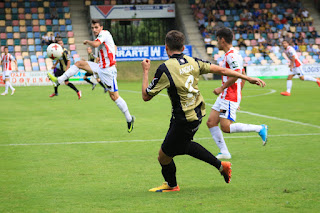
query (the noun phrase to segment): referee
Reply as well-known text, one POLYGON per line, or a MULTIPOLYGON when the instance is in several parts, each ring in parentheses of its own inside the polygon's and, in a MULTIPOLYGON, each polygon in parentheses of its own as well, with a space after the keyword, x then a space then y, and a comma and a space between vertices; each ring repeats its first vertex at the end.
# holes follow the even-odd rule
POLYGON ((159 66, 152 81, 148 87, 148 75, 150 68, 150 60, 146 59, 142 62, 143 73, 142 92, 142 97, 144 101, 149 101, 163 89, 167 89, 168 95, 171 100, 172 106, 172 115, 169 129, 160 149, 159 152, 158 160, 162 168, 162 172, 165 182, 161 186, 150 189, 149 191, 156 192, 165 192, 180 191, 176 178, 176 167, 173 158, 178 155, 182 155, 186 154, 203 161, 217 168, 223 177, 226 183, 229 183, 231 179, 231 162, 222 162, 219 160, 207 150, 199 144, 193 141, 193 137, 197 131, 205 114, 205 103, 198 87, 199 75, 207 73, 211 73, 240 78, 247 80, 251 83, 261 86, 266 85, 263 81, 259 79, 246 76, 232 70, 224 68, 211 64, 200 59, 190 57, 183 54, 185 37, 181 32, 173 30, 166 35, 165 42, 165 46, 169 59, 159 66))
MULTIPOLYGON (((68 70, 71 64, 69 53, 67 49, 65 47, 64 49, 64 44, 61 38, 57 42, 63 49, 63 53, 62 57, 58 60, 56 60, 56 61, 52 68, 54 71, 54 75, 57 77, 61 76, 67 70, 68 70), (60 68, 57 68, 58 62, 60 66, 60 68)), ((79 100, 81 97, 81 91, 78 90, 75 86, 75 85, 69 82, 69 79, 67 79, 66 81, 65 79, 65 84, 75 91, 77 94, 79 100)), ((54 89, 54 93, 49 96, 50 97, 58 96, 58 86, 55 86, 54 89)))
MULTIPOLYGON (((92 61, 93 62, 98 63, 98 61, 99 57, 95 57, 93 53, 92 52, 91 46, 87 48, 88 57, 88 61, 92 61)), ((85 74, 83 79, 87 82, 92 85, 92 90, 94 90, 96 85, 96 84, 89 80, 91 79, 88 79, 88 76, 92 76, 94 75, 88 72, 85 73, 87 74, 85 74)), ((108 90, 105 86, 100 80, 100 78, 96 78, 97 81, 104 89, 105 94, 108 90)))

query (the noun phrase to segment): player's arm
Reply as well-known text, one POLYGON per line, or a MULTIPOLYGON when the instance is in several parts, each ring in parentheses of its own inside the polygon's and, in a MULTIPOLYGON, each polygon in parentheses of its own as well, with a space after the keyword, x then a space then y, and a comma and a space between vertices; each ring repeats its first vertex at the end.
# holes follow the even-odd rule
POLYGON ((294 66, 295 60, 295 56, 292 56, 290 60, 290 63, 289 66, 291 70, 294 66))
POLYGON ((15 66, 17 71, 18 71, 18 67, 17 60, 14 60, 15 66))
POLYGON ((213 92, 215 95, 220 95, 218 94, 222 93, 222 91, 232 85, 236 82, 238 78, 234 77, 230 77, 221 87, 216 88, 213 92))
POLYGON ((143 69, 143 73, 142 88, 142 97, 144 101, 148 101, 152 99, 154 97, 147 94, 147 89, 149 84, 148 75, 150 68, 151 63, 149 59, 144 59, 141 63, 143 69))
MULTIPOLYGON (((241 90, 242 90, 244 86, 246 81, 243 81, 242 79, 241 84, 241 90)), ((243 76, 244 75, 246 75, 246 73, 244 69, 242 71, 243 76)))
POLYGON ((87 44, 95 48, 99 46, 101 45, 99 44, 101 44, 99 40, 89 41, 91 40, 86 40, 82 43, 85 45, 87 44))
POLYGON ((238 72, 236 72, 230 69, 221 67, 213 64, 211 64, 210 67, 210 73, 216 73, 214 74, 224 75, 226 76, 240 78, 248 81, 252 84, 256 84, 256 85, 264 87, 265 86, 265 82, 260 79, 256 78, 253 78, 242 74, 238 72))

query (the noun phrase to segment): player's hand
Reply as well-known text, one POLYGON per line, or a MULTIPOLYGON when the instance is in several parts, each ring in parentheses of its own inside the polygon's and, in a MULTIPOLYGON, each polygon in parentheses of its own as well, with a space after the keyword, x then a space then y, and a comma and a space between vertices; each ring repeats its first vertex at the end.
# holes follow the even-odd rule
POLYGON ((258 78, 252 78, 250 77, 248 81, 252 84, 255 84, 261 87, 264 87, 266 84, 264 81, 258 78))
POLYGON ((222 93, 223 90, 222 87, 219 87, 217 88, 212 92, 216 95, 220 95, 218 94, 222 93))
POLYGON ((144 59, 141 63, 143 70, 143 72, 148 73, 150 69, 151 61, 148 59, 144 59))
POLYGON ((53 65, 51 69, 55 69, 57 67, 53 65))
POLYGON ((88 42, 88 40, 84 40, 83 43, 85 46, 88 42))

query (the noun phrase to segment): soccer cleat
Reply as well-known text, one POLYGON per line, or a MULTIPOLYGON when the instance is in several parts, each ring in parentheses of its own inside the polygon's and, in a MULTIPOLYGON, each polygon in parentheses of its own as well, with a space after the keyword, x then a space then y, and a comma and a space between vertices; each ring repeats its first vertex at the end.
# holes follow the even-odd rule
POLYGON ((50 97, 58 96, 58 93, 54 93, 50 95, 48 96, 50 97))
POLYGON ((153 192, 167 192, 180 191, 180 187, 178 185, 174 187, 170 187, 167 182, 164 182, 161 186, 153 188, 148 191, 153 192))
POLYGON ((16 89, 13 89, 11 93, 11 95, 14 95, 16 89))
POLYGON ((224 154, 226 153, 217 153, 219 154, 215 157, 220 160, 221 159, 231 159, 231 154, 230 153, 224 154))
POLYGON ((96 84, 92 84, 92 90, 94 90, 96 86, 96 84))
POLYGON ((263 146, 265 146, 267 142, 268 128, 268 126, 263 124, 262 126, 261 124, 262 128, 259 133, 259 135, 261 138, 263 142, 263 146))
POLYGON ((320 78, 317 78, 317 83, 320 88, 320 78))
POLYGON ((82 95, 81 91, 79 91, 77 92, 78 98, 79 100, 82 96, 82 95))
POLYGON ((292 94, 288 92, 281 92, 280 94, 284 96, 290 96, 292 94))
POLYGON ((50 73, 48 71, 47 75, 48 77, 52 82, 55 87, 58 86, 59 86, 58 80, 57 77, 56 77, 50 73))
POLYGON ((221 162, 222 170, 221 172, 220 170, 221 175, 223 176, 226 183, 230 183, 231 179, 231 171, 232 173, 231 167, 231 163, 227 161, 223 161, 221 162))
POLYGON ((4 96, 8 94, 9 93, 4 92, 0 94, 3 96, 4 96))
POLYGON ((131 122, 127 122, 128 128, 128 133, 132 132, 134 124, 135 118, 135 116, 132 116, 132 121, 131 122))

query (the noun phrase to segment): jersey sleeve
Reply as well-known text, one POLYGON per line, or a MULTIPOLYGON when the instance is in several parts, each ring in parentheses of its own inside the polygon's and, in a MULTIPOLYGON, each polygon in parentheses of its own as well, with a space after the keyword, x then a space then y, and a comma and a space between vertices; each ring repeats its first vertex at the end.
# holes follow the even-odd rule
POLYGON ((101 44, 107 40, 107 33, 105 31, 101 31, 97 38, 96 37, 95 41, 99 41, 100 43, 101 44))
POLYGON ((200 74, 206 74, 210 72, 210 67, 211 63, 198 58, 194 58, 195 60, 198 64, 200 72, 200 74))
POLYGON ((10 54, 10 58, 13 62, 15 59, 15 57, 14 56, 10 54))
POLYGON ((240 72, 242 71, 242 68, 240 63, 241 63, 234 54, 230 53, 227 57, 226 60, 230 68, 231 69, 235 71, 240 72))
POLYGON ((149 85, 146 90, 147 94, 151 96, 155 96, 156 95, 164 89, 169 87, 170 83, 168 78, 166 74, 165 75, 165 71, 166 67, 165 64, 163 64, 159 66, 152 81, 149 85))
POLYGON ((64 51, 65 56, 68 61, 70 60, 70 55, 68 50, 66 48, 64 51))

